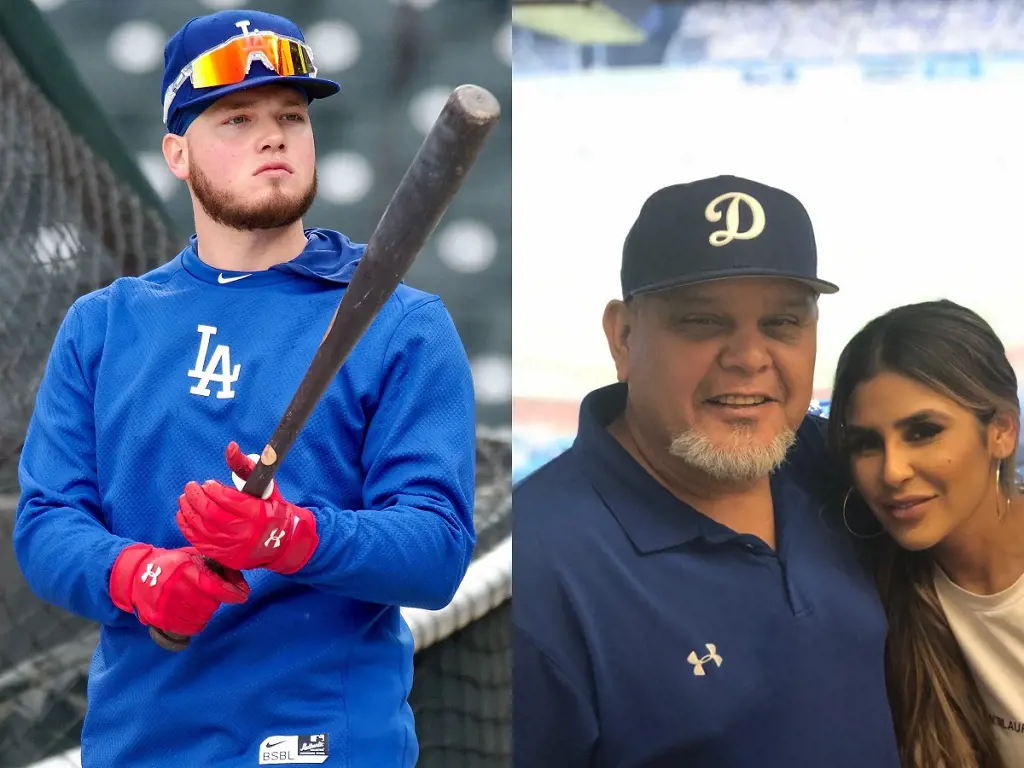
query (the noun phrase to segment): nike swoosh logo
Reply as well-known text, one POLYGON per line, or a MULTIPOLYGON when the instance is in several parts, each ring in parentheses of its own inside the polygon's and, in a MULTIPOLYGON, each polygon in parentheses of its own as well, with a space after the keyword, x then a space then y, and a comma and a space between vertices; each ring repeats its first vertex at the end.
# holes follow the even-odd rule
POLYGON ((251 276, 251 274, 243 275, 227 278, 222 273, 218 275, 218 283, 222 284, 226 284, 238 281, 251 276))
POLYGON ((288 740, 284 740, 279 741, 272 743, 268 743, 265 748, 269 749, 284 743, 288 740))

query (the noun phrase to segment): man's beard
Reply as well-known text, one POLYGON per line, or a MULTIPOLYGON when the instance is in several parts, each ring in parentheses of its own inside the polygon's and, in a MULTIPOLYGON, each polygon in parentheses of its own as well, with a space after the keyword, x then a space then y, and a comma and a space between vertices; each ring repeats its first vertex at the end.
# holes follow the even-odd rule
POLYGON ((729 483, 745 483, 768 476, 782 464, 789 449, 796 440, 796 433, 787 427, 767 445, 753 442, 753 427, 736 427, 725 445, 715 445, 705 433, 692 429, 674 437, 669 449, 670 454, 682 460, 694 468, 717 480, 729 483))
POLYGON ((298 198, 287 197, 279 187, 258 201, 248 206, 229 194, 215 189, 209 178, 197 166, 190 164, 190 186, 201 207, 213 221, 230 228, 243 231, 276 229, 290 225, 299 220, 307 213, 316 197, 318 182, 316 172, 306 193, 298 198))

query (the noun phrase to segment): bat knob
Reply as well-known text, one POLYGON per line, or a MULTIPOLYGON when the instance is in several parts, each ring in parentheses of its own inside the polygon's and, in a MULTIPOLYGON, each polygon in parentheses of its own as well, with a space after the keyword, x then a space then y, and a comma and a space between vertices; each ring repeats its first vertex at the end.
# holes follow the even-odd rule
POLYGON ((184 650, 190 645, 190 638, 186 636, 180 636, 168 633, 151 626, 149 632, 151 639, 159 646, 165 650, 172 652, 179 652, 184 650))

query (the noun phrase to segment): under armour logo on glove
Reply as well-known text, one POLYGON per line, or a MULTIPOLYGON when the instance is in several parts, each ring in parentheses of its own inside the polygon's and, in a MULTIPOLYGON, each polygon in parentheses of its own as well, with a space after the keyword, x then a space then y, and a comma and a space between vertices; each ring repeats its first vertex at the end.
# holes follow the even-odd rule
POLYGON ((111 601, 119 609, 136 616, 143 625, 155 627, 167 633, 184 636, 193 636, 202 630, 222 604, 239 604, 245 602, 250 591, 241 573, 230 571, 215 573, 205 564, 198 551, 191 547, 169 550, 142 543, 128 545, 114 561, 108 584, 111 601))
POLYGON ((154 563, 148 563, 145 570, 141 576, 140 580, 144 583, 148 582, 148 586, 152 587, 156 586, 157 582, 162 570, 159 566, 155 566, 154 563))
MULTIPOLYGON (((263 498, 257 498, 227 484, 209 480, 202 484, 190 481, 179 498, 178 525, 186 539, 204 555, 221 564, 240 571, 264 568, 283 574, 292 574, 306 565, 319 543, 313 512, 285 501, 277 485, 263 498)), ((235 484, 248 479, 257 463, 253 458, 244 454, 236 443, 232 442, 228 446, 225 456, 229 468, 236 477, 235 484)))

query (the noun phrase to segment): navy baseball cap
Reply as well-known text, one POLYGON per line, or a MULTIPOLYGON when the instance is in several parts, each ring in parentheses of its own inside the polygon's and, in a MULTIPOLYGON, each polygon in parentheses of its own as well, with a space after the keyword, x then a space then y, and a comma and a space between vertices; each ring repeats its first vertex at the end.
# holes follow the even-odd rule
POLYGON ((817 250, 812 224, 804 205, 790 193, 761 183, 734 176, 720 176, 665 187, 654 192, 644 203, 624 242, 621 269, 623 298, 694 284, 735 277, 775 277, 792 279, 806 284, 821 294, 836 293, 840 288, 817 277, 817 250))
POLYGON ((221 97, 246 89, 280 83, 292 84, 303 90, 310 101, 336 94, 341 87, 333 81, 317 77, 313 55, 298 26, 282 16, 252 10, 228 10, 192 19, 170 38, 165 47, 165 66, 161 90, 164 123, 171 133, 182 135, 189 121, 221 97))

